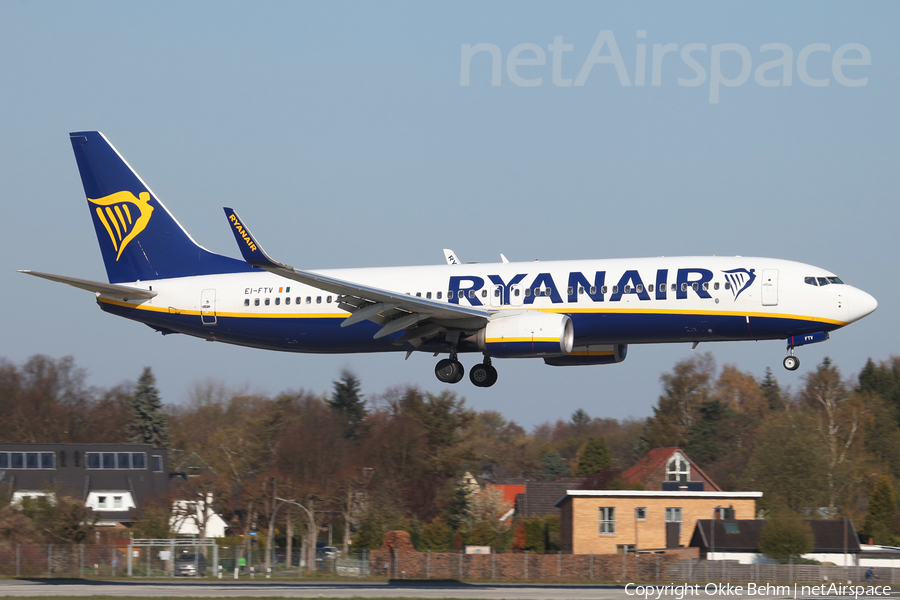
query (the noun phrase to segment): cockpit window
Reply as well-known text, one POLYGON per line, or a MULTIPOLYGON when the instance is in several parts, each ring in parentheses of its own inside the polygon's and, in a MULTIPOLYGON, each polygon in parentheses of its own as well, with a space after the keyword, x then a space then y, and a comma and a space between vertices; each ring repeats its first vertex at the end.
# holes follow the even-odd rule
POLYGON ((842 284, 844 283, 840 278, 836 277, 829 277, 826 279, 830 282, 828 283, 837 284, 842 284))
POLYGON ((816 286, 818 285, 816 279, 816 277, 805 277, 804 282, 809 285, 816 286))
POLYGON ((819 286, 824 286, 829 284, 828 278, 824 277, 819 277, 817 278, 819 286))

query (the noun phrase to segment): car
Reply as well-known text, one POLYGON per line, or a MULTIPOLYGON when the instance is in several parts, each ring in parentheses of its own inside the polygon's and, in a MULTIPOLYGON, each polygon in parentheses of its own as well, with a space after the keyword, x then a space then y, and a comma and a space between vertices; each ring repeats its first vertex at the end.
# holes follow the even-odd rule
POLYGON ((174 564, 174 576, 205 576, 207 567, 206 556, 202 553, 184 552, 176 557, 174 564))
POLYGON ((332 560, 338 558, 340 555, 340 551, 337 547, 333 546, 329 546, 317 546, 316 551, 316 560, 320 562, 326 559, 332 560))

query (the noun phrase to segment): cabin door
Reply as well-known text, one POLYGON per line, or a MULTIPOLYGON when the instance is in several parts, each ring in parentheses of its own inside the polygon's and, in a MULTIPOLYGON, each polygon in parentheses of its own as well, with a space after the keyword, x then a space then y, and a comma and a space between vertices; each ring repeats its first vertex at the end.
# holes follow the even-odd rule
POLYGON ((201 294, 201 306, 200 310, 201 318, 202 325, 216 325, 216 289, 204 289, 201 294))
POLYGON ((776 306, 778 303, 778 269, 764 269, 762 276, 762 306, 776 306))

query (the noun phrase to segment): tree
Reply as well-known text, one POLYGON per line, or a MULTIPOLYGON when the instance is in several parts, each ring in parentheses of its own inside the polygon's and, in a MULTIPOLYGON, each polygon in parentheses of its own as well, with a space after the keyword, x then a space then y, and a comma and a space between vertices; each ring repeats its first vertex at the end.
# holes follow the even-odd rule
POLYGON ((598 474, 609 467, 611 463, 611 459, 603 438, 590 438, 583 448, 578 460, 578 467, 576 475, 580 477, 586 477, 598 474))
POLYGON ((168 448, 170 444, 170 432, 166 417, 162 411, 162 405, 158 391, 155 386, 155 380, 150 367, 146 367, 140 377, 130 404, 133 419, 129 422, 127 441, 131 443, 138 443, 149 444, 159 448, 168 448))
POLYGON ((779 507, 773 513, 771 518, 767 519, 760 535, 759 549, 766 557, 786 563, 789 559, 795 559, 811 551, 813 547, 813 535, 810 525, 802 519, 800 515, 784 507, 779 507))
POLYGON ((361 436, 363 423, 367 414, 365 403, 360 394, 360 382, 350 370, 342 370, 341 379, 334 382, 334 390, 328 402, 329 406, 339 415, 344 424, 344 435, 349 440, 357 440, 361 436))
POLYGON ((551 481, 559 477, 564 477, 569 476, 570 472, 568 467, 563 459, 557 451, 549 451, 542 456, 542 466, 540 472, 541 477, 546 480, 551 481))
POLYGON ((784 408, 785 402, 780 386, 777 380, 773 375, 770 367, 766 367, 765 375, 763 380, 759 385, 761 391, 765 399, 770 411, 780 410, 784 408))
POLYGON ((660 378, 664 388, 664 393, 659 399, 657 407, 653 408, 654 416, 649 419, 644 434, 646 449, 665 447, 680 447, 686 445, 688 432, 699 417, 699 406, 711 397, 711 383, 715 370, 715 363, 711 353, 703 353, 678 362, 671 373, 665 373, 660 378))
POLYGON ((448 551, 451 547, 453 536, 453 531, 443 518, 437 517, 421 528, 420 538, 421 550, 438 551, 448 551))
POLYGON ((894 529, 897 515, 897 505, 892 485, 890 479, 884 475, 877 478, 876 488, 869 500, 868 509, 861 535, 865 538, 873 538, 876 544, 893 544, 893 539, 897 533, 894 529))

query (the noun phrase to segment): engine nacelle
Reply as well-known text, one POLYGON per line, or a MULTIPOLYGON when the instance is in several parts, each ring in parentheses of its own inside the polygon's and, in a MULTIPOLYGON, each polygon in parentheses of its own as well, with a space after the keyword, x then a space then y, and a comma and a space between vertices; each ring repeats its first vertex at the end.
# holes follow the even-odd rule
POLYGON ((574 348, 571 353, 565 356, 544 358, 545 363, 552 366, 577 366, 611 364, 622 362, 626 357, 628 348, 626 344, 616 344, 612 345, 600 345, 578 346, 574 348))
POLYGON ((475 337, 477 346, 490 356, 511 358, 549 356, 564 356, 572 350, 574 343, 574 331, 571 319, 566 315, 529 310, 507 311, 494 316, 483 329, 479 331, 475 337))

